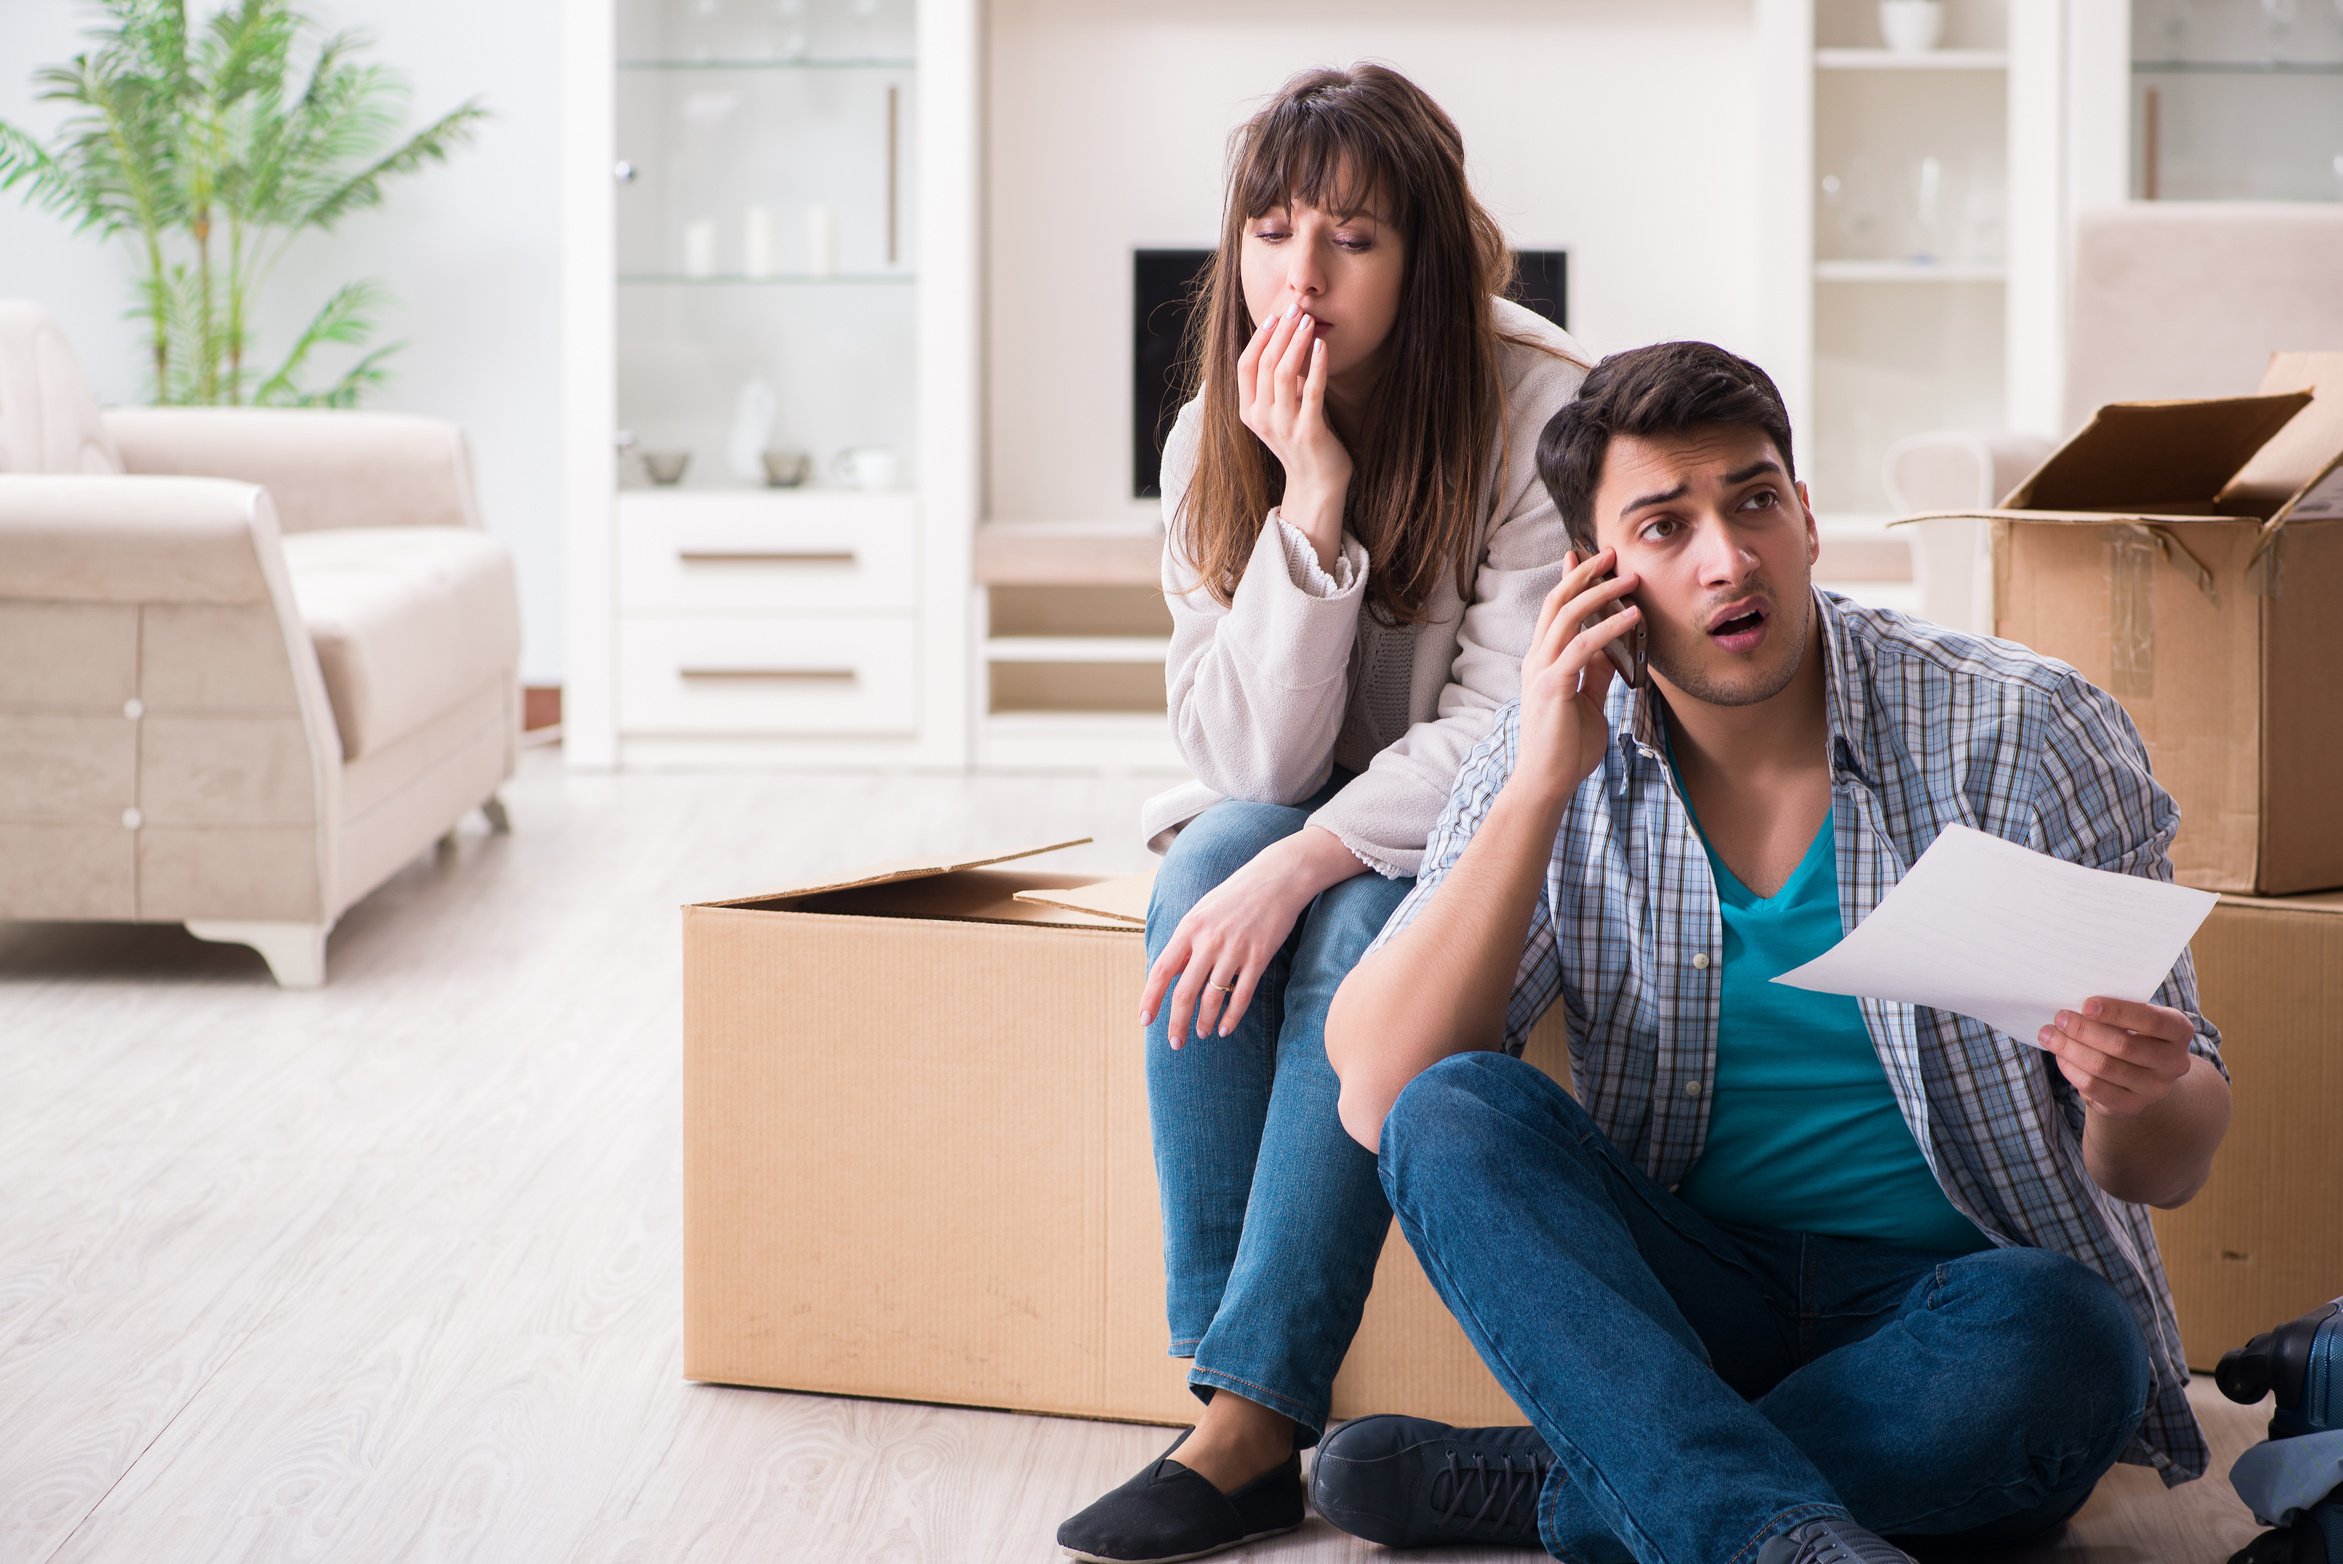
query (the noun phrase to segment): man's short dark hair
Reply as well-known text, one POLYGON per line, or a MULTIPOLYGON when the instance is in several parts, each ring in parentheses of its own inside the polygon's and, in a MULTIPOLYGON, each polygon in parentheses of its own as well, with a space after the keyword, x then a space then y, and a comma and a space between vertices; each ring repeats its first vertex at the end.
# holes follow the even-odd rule
POLYGON ((1593 501, 1609 443, 1614 434, 1647 438, 1677 436, 1702 428, 1722 426, 1758 429, 1774 443, 1788 475, 1795 476, 1789 420, 1781 395, 1770 377, 1756 365, 1710 343, 1678 340, 1609 355, 1586 377, 1576 397, 1558 410, 1543 429, 1537 453, 1539 475, 1554 500, 1573 545, 1583 555, 1597 549, 1593 501))

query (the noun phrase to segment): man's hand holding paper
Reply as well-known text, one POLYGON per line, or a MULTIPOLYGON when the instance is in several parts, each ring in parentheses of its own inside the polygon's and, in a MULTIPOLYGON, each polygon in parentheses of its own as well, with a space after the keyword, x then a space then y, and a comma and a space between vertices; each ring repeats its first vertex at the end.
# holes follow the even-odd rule
POLYGON ((1823 955, 1775 979, 1793 987, 1949 1009, 2052 1052, 2086 1100, 2117 1116, 2141 1111, 2185 1071, 2190 1018, 2149 1002, 2217 900, 2212 893, 2070 863, 1958 824, 1945 830, 1862 923, 1823 955))
POLYGON ((2194 1022, 2180 1010, 2148 1003, 2098 996, 2085 1001, 2078 1010, 2063 1010, 2037 1034, 2036 1042, 2058 1060, 2061 1071, 2091 1109, 2114 1118, 2134 1118, 2164 1099, 2190 1070, 2194 1022))

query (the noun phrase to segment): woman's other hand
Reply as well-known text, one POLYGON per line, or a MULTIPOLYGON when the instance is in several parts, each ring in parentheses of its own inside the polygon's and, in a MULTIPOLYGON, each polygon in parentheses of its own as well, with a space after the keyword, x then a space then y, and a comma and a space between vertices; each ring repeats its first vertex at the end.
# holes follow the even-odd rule
POLYGON ((1323 889, 1367 870, 1337 836, 1321 827, 1309 826, 1263 850, 1190 908, 1148 972, 1141 998, 1140 1023, 1151 1024, 1170 993, 1167 1032, 1171 1048, 1181 1048, 1190 1037, 1227 1036, 1244 1015, 1269 964, 1288 939, 1302 913, 1323 889))
POLYGON ((1262 322, 1239 358, 1236 387, 1239 415, 1245 426, 1261 439, 1283 467, 1286 481, 1280 513, 1310 540, 1324 568, 1331 570, 1339 554, 1344 505, 1352 472, 1352 459, 1326 417, 1327 350, 1312 317, 1296 305, 1262 322))

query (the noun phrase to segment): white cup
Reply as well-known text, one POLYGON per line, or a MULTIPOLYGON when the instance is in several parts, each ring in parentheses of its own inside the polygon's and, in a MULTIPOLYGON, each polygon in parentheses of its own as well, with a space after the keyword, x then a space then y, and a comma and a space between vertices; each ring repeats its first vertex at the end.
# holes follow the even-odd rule
POLYGON ((1880 0, 1879 17, 1882 35, 1888 49, 1903 54, 1922 53, 1934 48, 1942 34, 1944 19, 1942 0, 1880 0))
POLYGON ((850 487, 865 490, 887 490, 897 486, 900 474, 899 457, 893 448, 881 445, 843 449, 834 460, 833 470, 840 481, 850 487))

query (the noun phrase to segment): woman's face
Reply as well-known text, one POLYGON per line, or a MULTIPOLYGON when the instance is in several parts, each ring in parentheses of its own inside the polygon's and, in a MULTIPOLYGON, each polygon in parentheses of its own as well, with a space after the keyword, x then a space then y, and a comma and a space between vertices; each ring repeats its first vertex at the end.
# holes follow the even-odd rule
POLYGON ((1370 198, 1369 209, 1340 215, 1299 201, 1246 220, 1240 250, 1240 272, 1245 301, 1254 326, 1294 305, 1315 319, 1328 355, 1327 371, 1330 381, 1372 365, 1395 323, 1407 256, 1398 231, 1373 209, 1385 203, 1370 198))

